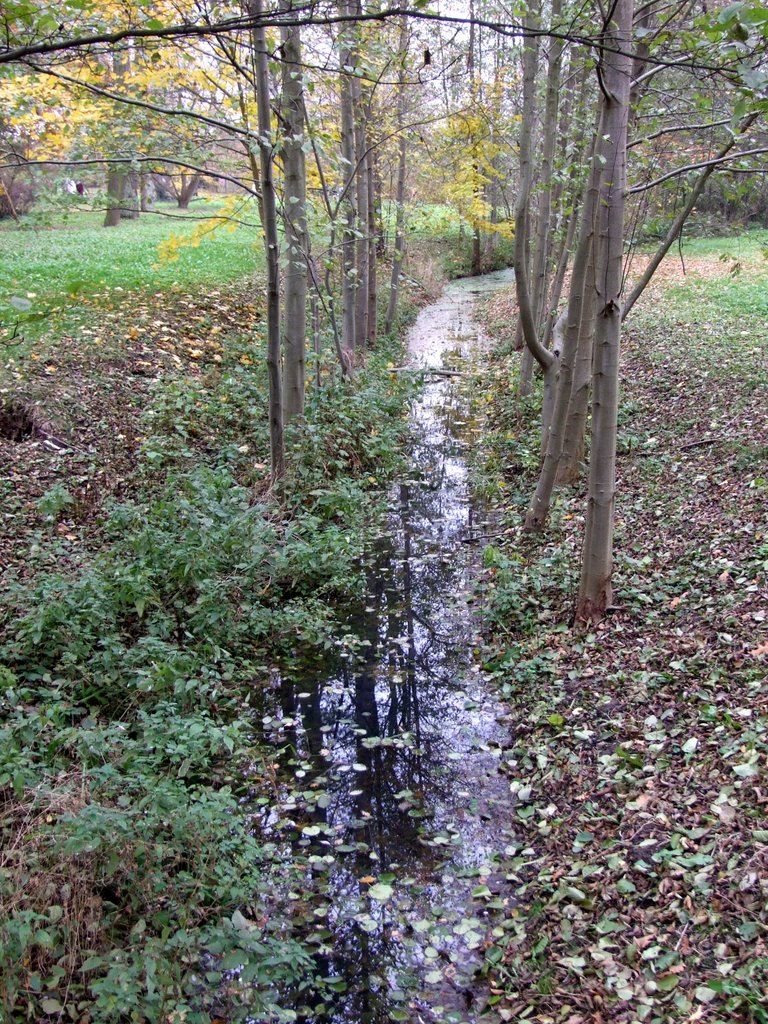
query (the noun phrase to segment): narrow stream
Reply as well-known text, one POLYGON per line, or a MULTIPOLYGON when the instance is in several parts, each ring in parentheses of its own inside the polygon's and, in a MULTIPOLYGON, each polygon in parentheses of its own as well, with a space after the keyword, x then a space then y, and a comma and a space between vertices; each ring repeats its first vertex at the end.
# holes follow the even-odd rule
MULTIPOLYGON (((369 560, 367 597, 350 616, 349 631, 360 644, 357 653, 335 658, 313 677, 279 681, 277 707, 264 721, 278 742, 291 748, 297 792, 287 796, 278 811, 303 821, 298 846, 308 865, 308 893, 294 894, 313 929, 319 957, 334 993, 325 1018, 337 1024, 382 1024, 393 1020, 469 1022, 496 1020, 484 1011, 487 994, 476 976, 508 897, 501 862, 513 839, 510 791, 497 766, 508 732, 502 707, 472 660, 480 622, 471 595, 480 545, 467 542, 483 530, 469 493, 466 452, 473 436, 472 408, 455 377, 430 377, 411 411, 412 461, 410 476, 393 487, 388 528, 369 560)), ((410 365, 458 369, 487 339, 471 313, 476 295, 509 283, 509 271, 450 284, 440 300, 421 312, 407 339, 410 365)))

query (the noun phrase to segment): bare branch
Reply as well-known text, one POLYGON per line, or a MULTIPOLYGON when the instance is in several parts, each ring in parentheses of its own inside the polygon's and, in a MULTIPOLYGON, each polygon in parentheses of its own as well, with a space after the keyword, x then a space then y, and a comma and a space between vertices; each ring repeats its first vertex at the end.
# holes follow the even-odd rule
POLYGON ((53 159, 31 160, 18 156, 16 162, 0 164, 0 169, 41 166, 78 166, 146 163, 155 164, 167 164, 181 167, 208 177, 229 181, 256 198, 259 198, 260 193, 246 185, 240 180, 223 172, 215 171, 190 163, 173 158, 153 156, 139 157, 107 157, 73 160, 57 160, 53 159))
POLYGON ((641 185, 637 185, 627 190, 627 194, 638 194, 649 190, 668 180, 682 175, 694 170, 720 166, 727 163, 753 156, 765 155, 768 151, 768 146, 748 150, 713 158, 709 160, 689 164, 671 171, 651 181, 641 185))

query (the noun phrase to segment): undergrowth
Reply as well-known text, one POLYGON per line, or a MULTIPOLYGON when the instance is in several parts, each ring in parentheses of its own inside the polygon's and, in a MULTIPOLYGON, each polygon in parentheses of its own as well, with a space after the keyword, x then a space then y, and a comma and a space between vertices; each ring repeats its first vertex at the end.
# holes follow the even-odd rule
POLYGON ((0 865, 0 1012, 8 1022, 43 1019, 121 1021, 293 1020, 304 1003, 322 1007, 324 983, 303 931, 279 910, 281 894, 302 887, 306 863, 293 860, 262 831, 263 807, 277 787, 273 754, 262 738, 263 694, 280 663, 342 644, 333 606, 363 585, 361 560, 392 475, 400 468, 405 406, 412 386, 386 367, 399 356, 395 344, 383 342, 351 387, 337 379, 311 394, 305 419, 288 430, 289 475, 277 494, 266 490, 265 373, 249 339, 201 374, 171 374, 157 385, 141 426, 143 435, 134 484, 126 497, 107 506, 96 547, 85 543, 76 558, 60 538, 95 526, 77 525, 67 484, 58 483, 39 502, 42 521, 23 573, 11 581, 1 623, 0 816, 3 838, 0 865))
POLYGON ((569 628, 584 523, 585 481, 557 492, 546 533, 533 538, 522 533, 522 522, 539 465, 537 409, 516 398, 516 355, 506 348, 483 374, 491 391, 484 442, 476 448, 475 483, 487 502, 495 505, 493 538, 484 553, 482 599, 486 641, 484 661, 517 724, 501 763, 517 801, 518 842, 511 848, 508 880, 514 884, 513 938, 489 960, 493 1006, 501 1019, 644 1021, 764 1022, 766 999, 766 874, 768 838, 762 805, 768 743, 764 682, 768 648, 764 599, 768 564, 765 528, 766 371, 762 356, 764 271, 733 280, 716 262, 646 298, 624 330, 613 613, 598 626, 580 633, 569 628))

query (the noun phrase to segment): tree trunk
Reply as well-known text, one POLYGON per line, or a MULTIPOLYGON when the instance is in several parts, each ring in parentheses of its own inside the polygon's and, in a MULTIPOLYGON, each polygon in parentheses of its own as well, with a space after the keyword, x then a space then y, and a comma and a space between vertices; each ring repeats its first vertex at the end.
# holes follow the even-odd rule
MULTIPOLYGON (((271 456, 271 474, 273 485, 285 475, 282 374, 280 344, 280 278, 276 199, 273 175, 274 164, 269 89, 269 73, 265 31, 261 23, 257 20, 251 31, 254 53, 254 67, 257 98, 261 188, 261 214, 267 270, 267 364, 269 384, 269 429, 271 456)), ((263 13, 263 0, 249 0, 250 15, 259 20, 263 13)))
POLYGON ((585 292, 582 307, 571 392, 564 435, 563 447, 558 468, 557 484, 575 483, 580 478, 584 456, 585 438, 591 388, 596 308, 596 292, 594 286, 595 267, 594 262, 595 241, 594 236, 587 263, 585 292))
MULTIPOLYGON (((342 259, 342 347, 347 359, 354 365, 354 352, 356 340, 355 307, 356 284, 355 277, 355 248, 357 216, 355 186, 355 176, 356 154, 354 104, 351 74, 353 54, 349 28, 343 23, 338 38, 340 74, 341 154, 344 179, 342 204, 345 212, 341 251, 342 259)), ((338 7, 339 16, 348 16, 353 13, 351 3, 346 0, 340 0, 338 7)))
MULTIPOLYGON (((518 297, 517 330, 515 337, 515 351, 520 351, 520 371, 517 386, 517 393, 522 398, 526 397, 534 386, 534 356, 525 343, 525 333, 522 328, 522 318, 519 311, 519 299, 518 297)), ((518 237, 522 251, 520 259, 524 260, 526 269, 528 264, 530 252, 530 221, 526 205, 521 224, 515 216, 515 254, 517 254, 518 237)), ((515 281, 517 281, 517 269, 515 269, 515 281)))
POLYGON ((368 201, 367 250, 368 276, 368 294, 367 333, 366 340, 369 347, 375 346, 378 328, 378 299, 377 254, 378 226, 379 222, 376 198, 376 152, 374 148, 368 156, 367 179, 368 201))
POLYGON ((147 174, 143 170, 139 172, 139 204, 141 212, 149 212, 152 206, 151 189, 151 182, 147 174))
POLYGON ((118 227, 121 220, 121 212, 120 205, 123 198, 123 193, 125 185, 125 172, 110 167, 107 178, 107 205, 103 227, 118 227))
MULTIPOLYGON (((398 144, 398 165, 395 201, 396 207, 395 242, 394 247, 388 304, 385 323, 385 334, 391 334, 397 310, 400 274, 405 256, 406 239, 405 232, 405 209, 404 205, 407 162, 407 142, 404 129, 406 106, 405 68, 402 62, 398 73, 397 124, 399 133, 398 144)), ((408 20, 404 15, 400 21, 398 52, 404 63, 407 55, 408 41, 408 20)))
POLYGON ((601 85, 604 95, 604 116, 601 129, 606 158, 598 205, 598 240, 596 262, 597 316, 593 376, 592 435, 587 513, 580 585, 576 609, 576 620, 584 621, 602 617, 612 600, 612 566, 616 477, 615 473, 618 401, 618 382, 621 322, 621 300, 628 116, 632 59, 630 55, 633 8, 633 0, 616 0, 610 24, 605 26, 601 85))
POLYGON ((140 207, 138 173, 135 171, 130 171, 124 178, 122 201, 120 208, 120 215, 121 219, 130 220, 138 219, 140 215, 140 207))
MULTIPOLYGON (((519 155, 520 165, 518 193, 515 212, 515 240, 514 267, 519 319, 526 348, 542 369, 545 380, 545 412, 551 405, 551 398, 557 368, 553 354, 543 347, 539 340, 529 281, 527 233, 526 229, 532 190, 532 136, 535 119, 535 82, 537 59, 537 43, 535 35, 525 37, 523 55, 523 105, 519 139, 519 155)), ((527 18, 527 27, 534 27, 535 20, 535 16, 527 18)), ((521 360, 521 387, 523 369, 521 360)))
POLYGON ((177 200, 178 208, 184 210, 188 209, 191 199, 195 196, 201 180, 201 175, 197 173, 189 174, 181 173, 181 184, 177 191, 177 200))
MULTIPOLYGON (((284 325, 283 332, 285 421, 303 413, 305 394, 305 361, 307 314, 307 270, 309 254, 309 239, 306 222, 306 162, 303 148, 305 116, 300 30, 298 26, 283 26, 281 30, 282 54, 282 117, 284 128, 282 155, 284 178, 283 221, 287 263, 284 275, 284 325)), ((292 11, 294 0, 281 0, 280 10, 292 11)))
MULTIPOLYGON (((542 149, 538 208, 536 220, 535 242, 532 277, 534 316, 542 343, 547 344, 544 327, 547 318, 546 299, 548 291, 547 282, 552 244, 551 220, 552 208, 552 184, 555 148, 557 137, 557 121, 563 46, 563 40, 551 37, 549 45, 547 80, 543 125, 544 135, 542 149)), ((557 24, 562 8, 562 0, 552 0, 551 16, 553 25, 557 24)))
POLYGON ((355 131, 357 162, 355 168, 355 189, 357 197, 357 211, 355 268, 356 273, 355 314, 356 346, 364 349, 368 334, 369 292, 368 232, 369 216, 368 170, 370 157, 368 151, 366 126, 367 118, 365 104, 359 79, 353 78, 352 82, 355 117, 355 131))
POLYGON ((545 455, 538 481, 526 518, 525 527, 526 531, 539 531, 544 527, 550 506, 563 444, 564 432, 572 389, 573 371, 582 320, 582 313, 585 290, 592 285, 587 275, 593 241, 595 215, 602 172, 604 155, 601 147, 594 152, 587 193, 583 208, 579 242, 573 263, 570 291, 560 358, 556 395, 546 437, 545 455))
POLYGON ((404 133, 400 134, 399 145, 398 173, 396 191, 396 212, 395 241, 393 255, 388 306, 386 316, 385 333, 389 334, 392 330, 397 310, 400 274, 406 251, 405 218, 405 209, 404 204, 407 158, 407 143, 404 133))
POLYGON ((569 261, 572 253, 576 228, 579 222, 580 204, 580 197, 574 197, 572 207, 564 237, 561 241, 556 271, 551 283, 551 287, 547 301, 548 309, 542 336, 546 345, 553 331, 569 261))

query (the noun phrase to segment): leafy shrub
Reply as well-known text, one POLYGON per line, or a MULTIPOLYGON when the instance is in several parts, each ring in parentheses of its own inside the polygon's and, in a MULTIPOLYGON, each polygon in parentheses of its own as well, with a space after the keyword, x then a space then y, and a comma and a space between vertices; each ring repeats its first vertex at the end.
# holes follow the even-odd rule
MULTIPOLYGON (((192 379, 168 381, 159 389, 150 411, 141 491, 109 512, 100 553, 78 568, 40 575, 36 582, 15 581, 2 620, 0 683, 0 792, 4 841, 0 858, 0 1014, 15 1020, 22 1005, 30 1020, 59 1014, 100 1024, 136 1019, 292 1021, 284 1000, 322 998, 323 984, 304 935, 280 905, 281 894, 301 888, 304 868, 260 832, 250 798, 269 802, 267 759, 274 757, 261 735, 259 705, 269 663, 335 646, 334 603, 364 581, 361 561, 378 500, 400 463, 404 405, 412 385, 386 370, 396 351, 383 349, 359 372, 354 388, 341 381, 310 397, 305 419, 289 428, 290 470, 280 498, 259 496, 254 460, 265 458, 263 373, 244 365, 213 372, 207 383, 192 379)), ((40 509, 53 521, 69 504, 62 488, 43 495, 40 509)), ((38 540, 54 549, 55 536, 38 540)))

